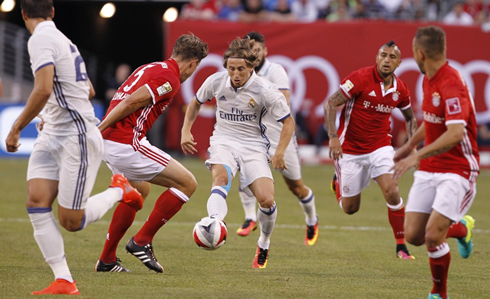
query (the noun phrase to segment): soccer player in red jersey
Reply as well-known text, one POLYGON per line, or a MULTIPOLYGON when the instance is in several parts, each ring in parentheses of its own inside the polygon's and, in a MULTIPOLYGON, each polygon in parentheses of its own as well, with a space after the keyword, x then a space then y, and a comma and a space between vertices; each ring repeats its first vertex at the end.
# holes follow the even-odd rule
POLYGON ((449 65, 446 59, 446 39, 444 31, 439 26, 420 27, 413 41, 414 58, 425 77, 423 83, 424 96, 422 106, 424 122, 406 144, 395 153, 394 179, 398 179, 410 168, 420 163, 419 169, 414 174, 414 182, 408 197, 406 220, 405 225, 407 242, 417 246, 426 245, 428 251, 433 283, 428 299, 447 298, 447 278, 451 255, 446 239, 452 237, 457 239, 461 256, 466 259, 472 252, 472 231, 475 219, 468 215, 464 216, 471 206, 476 194, 476 180, 479 173, 479 156, 477 144, 477 128, 473 101, 461 74, 449 65), (417 152, 413 152, 413 148, 425 140, 425 146, 417 152))
MULTIPOLYGON (((154 209, 141 229, 126 245, 126 250, 141 260, 148 268, 157 272, 163 272, 163 268, 157 261, 153 253, 152 240, 157 231, 179 211, 196 189, 197 183, 192 173, 168 154, 150 144, 146 138, 146 133, 166 108, 179 89, 182 82, 191 76, 208 52, 207 44, 194 35, 181 35, 175 43, 171 57, 163 62, 156 62, 139 66, 119 88, 111 101, 108 111, 103 121, 98 126, 103 135, 105 148, 104 159, 111 171, 124 174, 135 188, 146 198, 150 190, 150 183, 169 188, 156 200, 154 209)), ((136 211, 125 204, 119 204, 114 212, 103 251, 95 267, 96 272, 129 272, 116 259, 117 245, 134 220, 136 211)))
POLYGON ((403 223, 405 215, 403 201, 400 197, 397 181, 393 180, 391 168, 394 164, 393 160, 394 150, 391 144, 390 125, 390 118, 392 110, 396 108, 400 109, 405 118, 408 136, 412 135, 416 131, 417 124, 411 107, 409 91, 405 83, 395 76, 394 72, 401 62, 401 52, 395 42, 391 41, 380 47, 376 59, 376 65, 360 69, 347 76, 342 82, 340 87, 324 104, 326 126, 328 131, 329 139, 330 157, 334 159, 336 172, 332 181, 332 188, 335 192, 340 206, 346 214, 354 214, 360 209, 361 191, 370 184, 370 179, 374 179, 380 187, 388 207, 388 216, 396 241, 396 253, 399 258, 406 259, 413 259, 405 244, 403 223), (340 118, 340 124, 337 132, 335 123, 336 117, 336 107, 344 105, 340 118))

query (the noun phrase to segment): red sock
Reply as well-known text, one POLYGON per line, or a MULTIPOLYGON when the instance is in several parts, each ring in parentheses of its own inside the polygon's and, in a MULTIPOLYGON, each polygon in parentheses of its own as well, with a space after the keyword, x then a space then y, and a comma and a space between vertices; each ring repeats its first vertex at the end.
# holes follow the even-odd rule
POLYGON ((121 202, 119 203, 114 212, 110 225, 104 248, 100 257, 100 260, 105 263, 112 263, 116 261, 116 253, 117 247, 120 241, 124 235, 135 219, 136 211, 135 209, 126 204, 121 202))
POLYGON ((393 231, 397 246, 399 244, 405 244, 404 233, 404 222, 405 212, 404 205, 403 207, 397 210, 393 210, 388 207, 388 215, 389 221, 393 231))
POLYGON ((466 237, 467 233, 467 228, 463 223, 459 222, 452 224, 449 228, 448 232, 447 233, 447 238, 456 238, 460 239, 466 237))
POLYGON ((158 230, 178 212, 181 208, 185 201, 178 196, 173 194, 169 189, 162 194, 157 200, 153 210, 144 225, 134 237, 133 239, 137 244, 142 245, 152 242, 154 236, 158 230))
POLYGON ((445 242, 433 248, 428 248, 430 264, 432 276, 433 283, 432 294, 439 294, 443 298, 447 298, 447 279, 448 273, 451 257, 448 244, 445 242))

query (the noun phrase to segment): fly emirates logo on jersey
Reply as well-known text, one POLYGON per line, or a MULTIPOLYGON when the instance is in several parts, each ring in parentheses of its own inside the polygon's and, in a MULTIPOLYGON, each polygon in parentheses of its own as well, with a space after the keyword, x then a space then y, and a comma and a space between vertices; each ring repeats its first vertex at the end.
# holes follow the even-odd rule
POLYGON ((257 113, 249 114, 245 114, 244 111, 236 108, 232 108, 231 113, 227 113, 223 111, 219 111, 220 118, 225 120, 238 122, 251 121, 255 120, 257 117, 257 113))

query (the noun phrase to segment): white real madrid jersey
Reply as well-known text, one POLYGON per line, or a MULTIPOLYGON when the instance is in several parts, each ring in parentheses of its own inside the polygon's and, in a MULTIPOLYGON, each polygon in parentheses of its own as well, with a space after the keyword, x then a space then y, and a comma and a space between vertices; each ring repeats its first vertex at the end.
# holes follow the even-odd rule
POLYGON ((282 93, 269 81, 258 76, 253 72, 251 76, 244 86, 235 90, 231 84, 231 80, 227 71, 216 73, 207 78, 196 94, 196 98, 201 104, 215 97, 217 103, 216 118, 216 124, 210 141, 211 145, 218 144, 230 145, 240 147, 255 147, 260 146, 267 150, 270 144, 267 134, 267 128, 263 122, 264 116, 270 113, 270 117, 276 121, 281 121, 290 116, 290 111, 282 93))
MULTIPOLYGON (((289 80, 286 72, 283 66, 279 64, 271 62, 266 58, 264 64, 257 74, 257 75, 266 79, 275 84, 279 90, 290 90, 289 80)), ((277 147, 279 141, 280 135, 282 128, 282 123, 276 121, 267 114, 264 119, 264 123, 267 128, 269 138, 274 152, 277 147)), ((286 99, 283 100, 287 103, 286 99)), ((290 140, 292 140, 296 137, 294 137, 290 140)))
POLYGON ((95 126, 99 121, 95 116, 93 107, 89 100, 89 83, 85 65, 83 59, 75 45, 60 31, 56 27, 53 21, 43 21, 37 25, 33 33, 28 42, 28 50, 31 61, 31 66, 34 76, 39 69, 49 65, 54 65, 54 81, 53 90, 43 111, 43 116, 45 123, 43 131, 49 134, 58 135, 70 135, 84 133, 90 128, 95 126))

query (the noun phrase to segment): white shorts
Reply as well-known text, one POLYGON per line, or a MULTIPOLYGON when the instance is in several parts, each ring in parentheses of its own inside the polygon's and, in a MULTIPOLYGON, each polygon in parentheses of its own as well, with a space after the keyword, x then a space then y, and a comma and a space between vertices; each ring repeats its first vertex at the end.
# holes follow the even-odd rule
POLYGON ((378 149, 369 154, 359 155, 343 154, 342 158, 335 162, 335 168, 342 196, 347 197, 351 197, 360 194, 363 189, 369 186, 370 180, 378 177, 383 174, 392 173, 394 172, 389 170, 394 166, 393 158, 395 153, 392 146, 386 146, 378 149))
POLYGON ((98 129, 94 127, 84 134, 72 136, 54 136, 41 131, 35 143, 33 151, 29 159, 27 174, 27 181, 38 178, 58 181, 58 202, 63 208, 77 210, 85 209, 86 202, 92 191, 102 158, 104 147, 102 136, 98 129))
MULTIPOLYGON (((302 178, 301 169, 301 163, 299 155, 297 140, 294 134, 293 135, 285 153, 285 158, 287 169, 283 170, 277 170, 285 177, 291 180, 298 180, 302 178)), ((274 155, 276 148, 275 146, 271 146, 269 150, 271 157, 274 155)))
POLYGON ((414 182, 410 190, 405 211, 429 214, 434 210, 445 216, 455 222, 459 221, 468 211, 472 204, 476 194, 476 184, 459 175, 452 173, 434 173, 422 171, 416 171, 414 175, 414 182))
POLYGON ((148 140, 145 137, 139 141, 140 145, 139 149, 136 152, 132 145, 120 143, 108 140, 104 140, 105 148, 103 159, 111 171, 115 174, 123 174, 129 181, 149 181, 162 172, 170 162, 171 156, 158 148, 150 144, 148 140))
POLYGON ((264 152, 257 152, 257 149, 243 148, 239 150, 233 147, 219 144, 217 145, 213 145, 208 148, 208 153, 209 157, 205 162, 205 163, 209 170, 213 164, 223 164, 230 167, 233 177, 235 177, 238 170, 239 170, 240 188, 244 189, 255 181, 256 179, 264 177, 273 179, 268 160, 268 155, 264 152))

